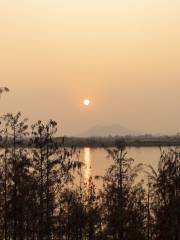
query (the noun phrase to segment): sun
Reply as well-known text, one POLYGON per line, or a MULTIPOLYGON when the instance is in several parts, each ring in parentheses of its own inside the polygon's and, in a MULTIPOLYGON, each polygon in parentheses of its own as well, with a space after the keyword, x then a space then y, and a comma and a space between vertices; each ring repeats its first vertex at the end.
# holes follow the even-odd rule
POLYGON ((84 99, 83 103, 85 106, 89 106, 91 102, 90 101, 89 99, 84 99))

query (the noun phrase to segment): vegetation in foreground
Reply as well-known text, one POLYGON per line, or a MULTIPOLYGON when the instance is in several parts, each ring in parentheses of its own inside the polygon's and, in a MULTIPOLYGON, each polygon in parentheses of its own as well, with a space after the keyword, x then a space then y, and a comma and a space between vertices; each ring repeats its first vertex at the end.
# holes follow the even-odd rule
POLYGON ((2 117, 1 126, 1 137, 3 140, 3 146, 0 156, 0 239, 5 240, 98 240, 136 240, 180 240, 180 151, 176 147, 167 152, 161 151, 161 156, 157 173, 151 166, 143 170, 143 166, 140 164, 136 166, 133 159, 127 157, 125 142, 121 141, 113 148, 107 149, 109 157, 113 160, 113 164, 107 170, 104 176, 98 177, 98 180, 103 182, 103 188, 98 192, 95 187, 94 180, 91 178, 85 183, 82 174, 83 163, 79 162, 78 153, 75 148, 65 148, 63 141, 60 146, 53 140, 57 130, 57 126, 56 122, 51 120, 45 124, 39 121, 29 128, 27 119, 23 119, 20 113, 15 115, 7 114, 2 117), (28 149, 20 147, 20 143, 24 138, 28 138, 29 144, 34 144, 34 148, 28 149), (146 171, 147 180, 138 182, 137 177, 142 171, 146 171), (8 141, 14 141, 9 148, 8 141))

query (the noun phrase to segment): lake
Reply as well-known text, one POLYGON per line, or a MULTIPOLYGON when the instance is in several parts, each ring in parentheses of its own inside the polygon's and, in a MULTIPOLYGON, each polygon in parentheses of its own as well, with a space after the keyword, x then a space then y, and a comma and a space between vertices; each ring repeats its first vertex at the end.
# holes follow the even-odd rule
MULTIPOLYGON (((101 176, 105 174, 106 168, 107 170, 112 163, 112 159, 107 158, 107 151, 103 148, 83 148, 82 150, 81 148, 80 159, 83 163, 84 162, 85 166, 83 170, 85 180, 86 179, 88 179, 91 175, 92 177, 97 176, 101 176)), ((141 163, 145 165, 152 165, 155 170, 157 169, 159 160, 160 158, 160 149, 157 147, 142 147, 138 148, 134 147, 131 147, 126 149, 127 153, 127 157, 133 158, 135 160, 135 164, 141 163)), ((98 182, 97 187, 101 186, 100 182, 99 184, 98 182)), ((168 150, 167 146, 165 149, 168 150)))

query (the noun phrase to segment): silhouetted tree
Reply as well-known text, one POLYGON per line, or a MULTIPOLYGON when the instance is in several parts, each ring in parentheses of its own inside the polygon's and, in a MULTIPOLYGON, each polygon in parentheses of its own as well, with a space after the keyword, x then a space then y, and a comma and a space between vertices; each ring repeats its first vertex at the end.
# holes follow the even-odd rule
POLYGON ((22 119, 21 121, 21 114, 20 112, 15 115, 11 114, 8 114, 4 115, 3 119, 5 122, 5 128, 6 126, 8 136, 12 139, 12 149, 10 159, 11 157, 12 171, 12 183, 13 181, 12 188, 12 192, 13 212, 12 216, 13 226, 13 239, 15 240, 17 239, 18 223, 18 209, 17 211, 18 205, 18 201, 17 203, 18 197, 18 188, 19 180, 18 182, 19 170, 18 165, 21 160, 22 152, 22 151, 24 151, 19 148, 17 149, 18 144, 23 140, 23 138, 27 136, 27 132, 28 125, 26 124, 27 120, 28 119, 22 119))
POLYGON ((0 87, 0 96, 1 96, 3 92, 9 92, 9 88, 5 87, 0 87))
POLYGON ((153 193, 153 197, 152 208, 155 219, 155 239, 160 240, 160 239, 167 240, 180 240, 180 154, 179 149, 171 149, 168 151, 161 150, 161 155, 157 172, 151 167, 151 174, 149 174, 149 177, 151 185, 151 190, 153 193))
POLYGON ((36 170, 37 178, 39 185, 38 191, 39 201, 39 239, 53 239, 56 234, 57 236, 58 215, 58 211, 60 214, 58 199, 60 199, 66 185, 70 184, 73 180, 73 172, 76 168, 80 166, 80 162, 75 159, 76 153, 76 149, 72 148, 68 149, 63 147, 63 140, 61 146, 57 145, 54 139, 54 137, 57 131, 57 123, 51 120, 46 124, 39 121, 32 126, 32 141, 35 147, 33 151, 33 157, 34 169, 36 170))
POLYGON ((127 153, 125 149, 125 143, 121 143, 115 148, 108 149, 109 157, 113 160, 113 164, 107 171, 103 179, 102 203, 103 219, 104 234, 104 239, 111 239, 111 238, 119 240, 128 239, 134 239, 134 236, 138 235, 138 239, 143 239, 144 235, 144 215, 142 209, 144 210, 144 191, 142 187, 143 186, 135 185, 135 179, 138 173, 141 168, 141 165, 133 166, 134 159, 126 157, 127 153), (135 224, 137 227, 135 228, 135 224))

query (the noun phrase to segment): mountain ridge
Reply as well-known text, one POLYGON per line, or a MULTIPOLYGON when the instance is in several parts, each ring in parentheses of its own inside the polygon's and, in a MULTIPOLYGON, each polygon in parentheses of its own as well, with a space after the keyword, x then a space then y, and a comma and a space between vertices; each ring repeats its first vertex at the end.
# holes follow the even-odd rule
POLYGON ((96 125, 90 128, 86 131, 80 134, 78 134, 78 136, 83 137, 99 137, 116 136, 120 136, 135 135, 139 135, 143 134, 139 132, 134 130, 129 129, 119 124, 114 124, 110 125, 96 125))

